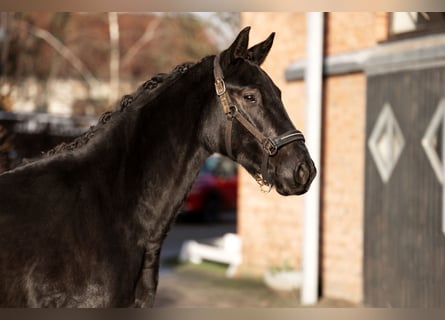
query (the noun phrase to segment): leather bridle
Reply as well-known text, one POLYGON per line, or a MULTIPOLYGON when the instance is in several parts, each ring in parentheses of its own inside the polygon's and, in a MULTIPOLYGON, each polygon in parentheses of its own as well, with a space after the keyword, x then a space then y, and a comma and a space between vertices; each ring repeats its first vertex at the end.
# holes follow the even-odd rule
POLYGON ((226 88, 222 70, 220 64, 220 55, 215 56, 213 68, 216 93, 219 101, 227 117, 225 132, 225 140, 226 150, 229 157, 233 158, 232 149, 232 126, 234 118, 249 131, 263 147, 264 153, 261 168, 261 173, 257 173, 255 177, 256 180, 260 186, 262 191, 269 192, 273 186, 271 179, 268 173, 268 165, 269 157, 275 156, 280 148, 292 142, 305 140, 303 134, 297 130, 291 130, 272 138, 266 136, 257 129, 254 124, 253 124, 241 114, 238 108, 231 100, 226 88))

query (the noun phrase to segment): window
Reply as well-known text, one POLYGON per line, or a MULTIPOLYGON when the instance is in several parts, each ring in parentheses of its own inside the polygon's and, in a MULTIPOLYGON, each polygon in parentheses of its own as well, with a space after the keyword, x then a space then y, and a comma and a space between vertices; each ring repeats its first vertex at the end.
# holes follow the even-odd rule
POLYGON ((431 33, 445 32, 445 12, 395 12, 390 14, 389 29, 389 39, 394 40, 398 39, 418 36, 431 33))

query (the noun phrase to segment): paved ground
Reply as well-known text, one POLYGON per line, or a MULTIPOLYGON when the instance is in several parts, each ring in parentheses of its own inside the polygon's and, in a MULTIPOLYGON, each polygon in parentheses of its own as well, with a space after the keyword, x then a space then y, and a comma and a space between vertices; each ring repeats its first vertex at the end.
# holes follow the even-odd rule
MULTIPOLYGON (((300 300, 300 294, 298 291, 282 293, 273 291, 264 285, 261 279, 239 278, 228 279, 225 275, 225 268, 219 265, 204 263, 204 265, 194 265, 188 264, 175 266, 170 269, 164 268, 160 275, 160 281, 156 300, 155 307, 229 307, 272 307, 277 308, 288 307, 301 307, 300 300)), ((356 306, 345 301, 327 299, 323 299, 314 307, 354 307, 356 306)))
POLYGON ((156 304, 159 307, 258 307, 281 306, 296 306, 298 300, 295 294, 277 295, 271 292, 259 281, 252 279, 227 279, 224 274, 224 269, 216 267, 186 265, 177 267, 173 270, 169 271, 163 271, 160 276, 160 280, 156 304))
MULTIPOLYGON (((178 264, 176 258, 180 250, 180 246, 184 240, 194 239, 196 240, 220 236, 227 232, 236 232, 236 224, 232 221, 226 221, 221 224, 204 225, 200 224, 178 224, 173 227, 165 242, 161 257, 162 261, 157 298, 154 307, 300 307, 300 292, 281 293, 273 291, 264 285, 260 278, 236 278, 230 279, 225 276, 226 266, 212 263, 205 263, 201 265, 183 264, 178 264)), ((354 305, 347 302, 323 299, 315 307, 354 307, 354 305)))

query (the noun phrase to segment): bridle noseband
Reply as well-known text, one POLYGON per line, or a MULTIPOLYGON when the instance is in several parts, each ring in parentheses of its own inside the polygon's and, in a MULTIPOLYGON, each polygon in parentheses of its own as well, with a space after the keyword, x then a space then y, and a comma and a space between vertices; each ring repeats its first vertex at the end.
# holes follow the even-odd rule
POLYGON ((275 156, 280 148, 283 146, 296 141, 304 141, 304 136, 299 130, 290 130, 281 135, 271 138, 267 137, 263 134, 247 119, 241 114, 237 106, 233 104, 228 93, 227 93, 222 70, 220 64, 220 55, 216 55, 213 67, 216 93, 219 101, 227 117, 225 132, 225 140, 226 150, 229 157, 233 158, 231 136, 232 138, 232 126, 234 118, 249 131, 263 147, 264 153, 261 168, 261 174, 256 174, 255 179, 260 186, 262 191, 269 192, 273 186, 271 179, 268 173, 268 165, 269 157, 275 156))

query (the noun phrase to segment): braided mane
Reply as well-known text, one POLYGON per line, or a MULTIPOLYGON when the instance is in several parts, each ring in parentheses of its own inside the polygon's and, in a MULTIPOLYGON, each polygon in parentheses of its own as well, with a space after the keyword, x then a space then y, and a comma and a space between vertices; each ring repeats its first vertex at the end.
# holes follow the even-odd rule
POLYGON ((156 75, 139 86, 135 93, 124 95, 119 102, 114 110, 104 112, 100 117, 97 124, 91 127, 81 135, 77 137, 72 141, 68 143, 62 143, 43 154, 44 157, 48 157, 57 154, 75 150, 85 145, 93 138, 100 127, 104 125, 114 116, 122 113, 133 104, 133 102, 143 95, 152 96, 162 85, 175 80, 181 75, 185 73, 197 63, 187 62, 175 67, 170 74, 160 73, 156 75))

